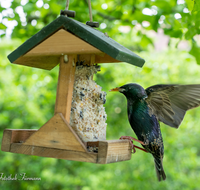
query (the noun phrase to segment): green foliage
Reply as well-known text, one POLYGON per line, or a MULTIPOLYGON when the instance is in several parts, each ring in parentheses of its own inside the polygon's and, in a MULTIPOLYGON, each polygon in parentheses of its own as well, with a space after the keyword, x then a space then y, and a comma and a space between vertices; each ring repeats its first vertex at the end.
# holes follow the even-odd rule
MULTIPOLYGON (((164 140, 165 149, 164 166, 167 177, 165 182, 158 183, 156 177, 153 160, 152 156, 139 150, 133 155, 131 160, 107 165, 99 165, 65 160, 61 160, 16 154, 4 152, 0 152, 0 172, 7 176, 17 174, 20 179, 20 174, 26 173, 26 177, 34 177, 41 178, 41 181, 0 181, 1 188, 6 190, 13 189, 26 189, 30 190, 49 189, 66 190, 70 189, 79 190, 91 190, 95 189, 99 190, 116 189, 122 190, 131 189, 148 189, 161 190, 182 189, 186 190, 199 189, 199 185, 197 182, 200 177, 199 171, 200 167, 200 147, 199 143, 200 125, 199 117, 200 111, 200 107, 188 112, 184 120, 179 129, 173 129, 162 124, 161 127, 164 140)), ((58 66, 51 71, 46 71, 18 65, 10 64, 6 57, 13 49, 20 45, 21 41, 2 41, 0 47, 0 115, 0 137, 2 138, 4 128, 21 129, 28 129, 39 128, 54 115, 54 109, 58 71, 58 66)), ((94 77, 97 83, 102 86, 104 91, 108 93, 107 97, 106 110, 108 116, 107 139, 117 139, 122 135, 130 135, 135 136, 128 122, 126 110, 126 100, 124 96, 119 93, 112 92, 108 92, 109 89, 119 86, 129 82, 135 82, 140 84, 144 87, 160 83, 180 83, 184 84, 199 83, 199 67, 195 63, 195 59, 186 52, 180 52, 176 50, 169 50, 165 52, 141 52, 139 55, 146 58, 146 65, 141 69, 125 63, 109 64, 102 64, 101 72, 94 77)))
POLYGON ((192 47, 189 53, 195 57, 197 64, 199 64, 200 66, 200 48, 195 41, 193 41, 192 46, 192 47))

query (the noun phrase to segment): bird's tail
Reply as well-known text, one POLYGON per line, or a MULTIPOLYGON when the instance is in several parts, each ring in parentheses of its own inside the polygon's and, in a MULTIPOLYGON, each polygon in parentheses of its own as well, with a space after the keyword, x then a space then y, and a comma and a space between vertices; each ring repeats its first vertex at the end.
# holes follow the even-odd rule
POLYGON ((155 167, 158 180, 158 181, 162 181, 166 179, 166 177, 163 166, 162 161, 162 157, 159 155, 153 155, 154 157, 155 167))

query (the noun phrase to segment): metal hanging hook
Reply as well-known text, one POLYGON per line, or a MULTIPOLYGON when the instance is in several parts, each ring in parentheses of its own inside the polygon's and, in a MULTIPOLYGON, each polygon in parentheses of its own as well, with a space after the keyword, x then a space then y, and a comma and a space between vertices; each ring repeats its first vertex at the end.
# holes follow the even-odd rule
POLYGON ((61 10, 60 15, 63 15, 69 17, 73 17, 74 18, 76 14, 76 12, 74 11, 68 10, 69 8, 69 0, 66 0, 66 5, 65 10, 61 10))

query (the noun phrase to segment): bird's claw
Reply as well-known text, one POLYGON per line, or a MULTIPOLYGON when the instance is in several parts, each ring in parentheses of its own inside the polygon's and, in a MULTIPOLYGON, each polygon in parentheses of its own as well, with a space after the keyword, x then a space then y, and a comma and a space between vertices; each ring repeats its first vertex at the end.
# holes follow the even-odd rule
POLYGON ((121 136, 120 139, 121 140, 127 139, 129 141, 131 148, 132 152, 130 152, 134 154, 136 151, 135 147, 134 146, 136 145, 134 145, 132 140, 129 138, 126 137, 128 136, 121 136))
POLYGON ((132 152, 130 152, 134 154, 136 151, 136 150, 134 146, 136 145, 134 145, 132 140, 129 140, 129 144, 130 142, 132 152))
POLYGON ((145 145, 146 145, 144 142, 134 138, 130 136, 121 136, 120 139, 127 139, 132 141, 133 140, 140 143, 140 144, 145 145))
POLYGON ((148 152, 146 150, 135 145, 134 145, 132 140, 134 140, 138 142, 143 145, 147 145, 150 143, 148 141, 144 142, 141 141, 129 136, 122 136, 121 135, 120 140, 126 139, 129 140, 130 146, 131 144, 132 153, 135 153, 136 151, 135 147, 136 148, 137 148, 144 151, 144 152, 148 152))

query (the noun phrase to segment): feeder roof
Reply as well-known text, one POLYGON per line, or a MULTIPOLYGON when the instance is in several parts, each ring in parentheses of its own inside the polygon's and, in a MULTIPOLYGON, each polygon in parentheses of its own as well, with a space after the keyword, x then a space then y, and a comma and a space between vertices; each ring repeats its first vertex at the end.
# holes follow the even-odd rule
POLYGON ((55 67, 59 62, 60 56, 64 54, 93 54, 97 55, 96 58, 95 63, 118 62, 126 62, 139 67, 143 66, 145 61, 140 57, 128 49, 118 43, 103 33, 76 20, 69 18, 65 16, 60 16, 29 39, 10 54, 9 53, 8 58, 12 64, 13 63, 39 68, 45 69, 49 70, 55 67), (103 60, 102 57, 106 57, 103 60))

